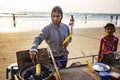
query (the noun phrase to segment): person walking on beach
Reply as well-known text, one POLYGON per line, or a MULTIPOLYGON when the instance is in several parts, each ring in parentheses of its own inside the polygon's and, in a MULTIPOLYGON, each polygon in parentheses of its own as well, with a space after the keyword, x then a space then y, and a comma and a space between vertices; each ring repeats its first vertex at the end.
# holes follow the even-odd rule
POLYGON ((87 15, 85 15, 85 25, 87 22, 87 15))
POLYGON ((11 14, 13 15, 13 23, 14 29, 16 27, 16 23, 15 14, 11 14))
POLYGON ((117 25, 118 17, 118 15, 116 15, 116 18, 115 25, 117 25))
POLYGON ((38 53, 37 49, 40 44, 44 39, 50 48, 55 59, 56 60, 62 60, 60 59, 65 60, 63 61, 59 61, 59 64, 57 61, 56 63, 59 68, 63 68, 66 67, 67 62, 68 61, 63 59, 67 59, 68 57, 69 51, 67 49, 68 44, 70 43, 72 39, 71 38, 63 45, 62 44, 62 43, 64 40, 70 33, 69 27, 65 24, 61 22, 63 17, 63 12, 61 8, 62 7, 56 6, 52 9, 51 16, 51 18, 52 22, 43 28, 40 34, 36 37, 35 38, 33 42, 32 48, 30 50, 30 54, 29 52, 31 60, 34 61, 37 51, 38 53), (62 45, 63 46, 65 47, 63 49, 62 45))
POLYGON ((71 34, 73 34, 73 30, 74 22, 75 21, 73 15, 71 15, 70 18, 69 26, 71 26, 71 34))
POLYGON ((110 18, 110 22, 113 22, 113 15, 111 15, 110 18))
POLYGON ((112 54, 117 51, 118 41, 119 41, 118 37, 117 37, 114 35, 113 35, 116 30, 115 27, 115 25, 111 23, 107 23, 104 27, 106 35, 105 33, 105 36, 102 37, 100 42, 99 53, 98 58, 98 62, 104 62, 102 63, 106 62, 109 62, 109 60, 113 60, 111 59, 116 58, 114 56, 116 55, 112 54))

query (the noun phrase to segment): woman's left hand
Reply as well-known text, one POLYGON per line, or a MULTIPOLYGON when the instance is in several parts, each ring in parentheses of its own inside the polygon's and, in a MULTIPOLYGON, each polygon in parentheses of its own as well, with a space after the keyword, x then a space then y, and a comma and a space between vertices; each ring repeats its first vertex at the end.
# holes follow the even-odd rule
POLYGON ((69 42, 67 42, 61 46, 64 48, 66 48, 68 46, 69 42))

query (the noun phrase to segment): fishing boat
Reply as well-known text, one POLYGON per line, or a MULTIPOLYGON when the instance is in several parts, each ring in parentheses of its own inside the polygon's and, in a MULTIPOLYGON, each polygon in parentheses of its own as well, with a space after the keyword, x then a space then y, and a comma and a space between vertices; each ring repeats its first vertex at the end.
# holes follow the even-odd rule
MULTIPOLYGON (((38 49, 38 63, 39 63, 45 68, 41 73, 40 75, 44 76, 43 75, 45 74, 44 70, 48 70, 48 72, 46 71, 47 76, 45 77, 41 77, 44 79, 27 79, 27 78, 25 79, 26 75, 27 75, 27 71, 32 70, 32 72, 36 72, 32 68, 35 68, 35 64, 37 63, 32 63, 31 59, 29 57, 29 50, 25 50, 16 52, 17 59, 17 63, 16 65, 12 65, 11 68, 6 68, 6 80, 86 80, 90 79, 88 80, 110 80, 108 79, 107 79, 108 77, 112 79, 111 80, 120 80, 120 61, 119 52, 117 57, 112 63, 108 65, 109 64, 104 64, 95 62, 95 57, 97 57, 97 55, 94 55, 86 56, 86 58, 91 58, 92 60, 91 59, 91 64, 93 69, 91 72, 91 70, 88 63, 82 64, 84 63, 78 62, 73 63, 68 67, 60 69, 58 69, 58 73, 56 73, 56 70, 53 64, 52 66, 50 63, 50 56, 48 52, 48 49, 46 48, 40 48, 42 49, 38 49), (9 71, 11 74, 10 79, 8 76, 9 71), (54 76, 54 79, 50 77, 54 76), (59 74, 59 78, 58 76, 59 74)), ((84 59, 85 57, 83 56, 81 57, 69 58, 68 61, 70 60, 79 59, 84 59)))

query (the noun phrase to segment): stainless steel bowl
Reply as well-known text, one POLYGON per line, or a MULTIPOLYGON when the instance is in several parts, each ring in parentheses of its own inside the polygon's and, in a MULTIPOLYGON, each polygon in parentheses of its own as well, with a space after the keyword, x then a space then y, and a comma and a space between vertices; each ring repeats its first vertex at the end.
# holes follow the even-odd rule
POLYGON ((93 64, 93 68, 94 70, 99 72, 104 71, 110 71, 110 66, 106 64, 98 62, 94 63, 93 64))

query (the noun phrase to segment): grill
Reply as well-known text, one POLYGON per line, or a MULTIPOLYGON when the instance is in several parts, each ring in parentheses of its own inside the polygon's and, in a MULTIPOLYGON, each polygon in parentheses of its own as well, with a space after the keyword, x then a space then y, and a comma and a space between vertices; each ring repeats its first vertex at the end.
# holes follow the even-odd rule
POLYGON ((20 70, 18 74, 19 74, 19 78, 22 80, 50 80, 50 79, 53 75, 55 71, 55 70, 52 64, 46 63, 39 63, 41 66, 41 74, 38 76, 37 77, 35 70, 36 72, 35 67, 36 69, 35 64, 36 64, 38 63, 33 64, 35 63, 32 63, 24 67, 20 70))

